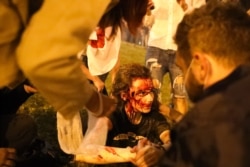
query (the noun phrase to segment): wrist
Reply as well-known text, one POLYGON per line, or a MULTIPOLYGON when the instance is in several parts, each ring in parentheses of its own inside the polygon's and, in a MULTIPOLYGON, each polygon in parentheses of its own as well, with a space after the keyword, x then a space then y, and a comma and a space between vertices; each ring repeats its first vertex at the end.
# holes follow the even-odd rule
POLYGON ((167 147, 166 149, 165 145, 164 145, 157 144, 153 146, 156 148, 158 148, 156 149, 163 151, 161 152, 166 152, 167 151, 167 147))
POLYGON ((102 115, 103 101, 100 94, 99 93, 95 91, 92 96, 91 98, 86 105, 86 107, 94 116, 98 116, 102 115))

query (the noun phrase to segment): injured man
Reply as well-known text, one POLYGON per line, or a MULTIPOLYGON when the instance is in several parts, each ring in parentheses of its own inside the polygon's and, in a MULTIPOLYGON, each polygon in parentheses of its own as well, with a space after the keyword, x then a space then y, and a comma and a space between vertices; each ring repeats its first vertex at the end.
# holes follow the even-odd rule
MULTIPOLYGON (((151 162, 152 165, 157 163, 162 156, 164 152, 170 145, 170 139, 169 135, 170 125, 164 116, 160 114, 159 109, 160 104, 158 100, 157 92, 154 87, 149 69, 142 65, 138 64, 126 64, 121 66, 116 74, 112 87, 111 94, 117 101, 117 106, 115 111, 109 116, 97 117, 91 113, 85 114, 75 113, 73 121, 66 122, 73 128, 71 129, 65 129, 61 128, 58 134, 60 144, 63 150, 67 153, 75 154, 75 160, 92 164, 116 164, 125 163, 129 166, 138 165, 135 161, 137 149, 144 141, 150 151, 145 151, 144 158, 151 162), (87 123, 86 128, 81 123, 81 119, 87 123), (84 137, 81 135, 84 128, 86 129, 84 137), (72 134, 80 134, 77 136, 72 136, 72 134)), ((57 116, 58 120, 58 127, 60 123, 65 124, 65 119, 58 112, 57 116)))

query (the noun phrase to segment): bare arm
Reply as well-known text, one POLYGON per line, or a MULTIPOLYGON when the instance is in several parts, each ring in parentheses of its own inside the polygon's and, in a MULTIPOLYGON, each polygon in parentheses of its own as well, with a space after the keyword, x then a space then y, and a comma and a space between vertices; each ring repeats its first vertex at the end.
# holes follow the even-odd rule
POLYGON ((118 55, 118 59, 115 65, 111 71, 111 82, 113 83, 115 76, 120 66, 120 59, 118 55))
POLYGON ((44 1, 44 2, 40 10, 32 18, 23 35, 17 51, 17 58, 18 64, 27 77, 44 97, 53 105, 58 112, 66 113, 79 111, 81 109, 92 100, 96 100, 96 104, 99 104, 97 99, 92 99, 95 93, 87 79, 82 73, 80 68, 81 62, 75 55, 81 50, 87 42, 90 34, 92 32, 103 13, 110 0, 85 1, 79 0, 63 0, 59 4, 57 0, 44 1))
POLYGON ((76 153, 75 160, 77 161, 90 163, 97 164, 104 164, 113 163, 128 162, 133 158, 135 157, 135 153, 131 153, 131 148, 127 147, 128 148, 109 147, 104 145, 106 142, 106 138, 108 131, 108 130, 112 129, 112 124, 110 120, 106 117, 102 117, 96 118, 89 114, 89 118, 88 129, 85 135, 84 141, 80 147, 77 154, 76 153))
POLYGON ((84 74, 85 74, 88 79, 92 81, 97 89, 98 92, 101 92, 103 89, 105 85, 105 83, 97 76, 93 76, 90 72, 88 68, 83 64, 82 63, 81 68, 82 70, 84 74))
POLYGON ((129 147, 125 148, 112 147, 96 145, 87 145, 86 147, 85 145, 85 150, 81 154, 77 154, 75 158, 76 161, 91 163, 96 164, 104 164, 113 163, 130 162, 132 158, 136 157, 135 156, 135 153, 132 153, 130 148, 129 147))

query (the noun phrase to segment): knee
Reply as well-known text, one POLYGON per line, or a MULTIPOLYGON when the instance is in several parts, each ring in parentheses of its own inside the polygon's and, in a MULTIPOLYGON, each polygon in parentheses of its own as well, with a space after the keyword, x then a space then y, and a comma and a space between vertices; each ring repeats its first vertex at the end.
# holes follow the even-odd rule
POLYGON ((33 139, 37 137, 37 129, 35 121, 29 115, 23 114, 18 114, 13 118, 9 124, 6 134, 6 139, 10 148, 11 146, 17 150, 17 153, 21 153, 29 146, 33 139))
POLYGON ((186 97, 186 93, 184 84, 184 80, 183 75, 179 75, 174 79, 173 84, 173 92, 175 97, 180 98, 184 98, 186 97))
POLYGON ((157 68, 161 68, 161 64, 159 64, 157 59, 155 58, 150 58, 146 61, 146 65, 152 72, 152 70, 157 68))

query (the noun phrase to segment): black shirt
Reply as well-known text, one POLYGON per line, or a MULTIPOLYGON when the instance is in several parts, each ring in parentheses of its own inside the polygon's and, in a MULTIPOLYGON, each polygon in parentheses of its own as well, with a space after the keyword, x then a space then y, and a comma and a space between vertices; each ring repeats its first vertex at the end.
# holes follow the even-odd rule
POLYGON ((199 100, 192 110, 188 112, 180 122, 175 126, 171 132, 171 138, 172 146, 160 163, 160 166, 200 167, 249 167, 250 165, 250 115, 250 91, 249 87, 250 83, 250 66, 243 66, 238 68, 230 75, 226 78, 218 82, 206 90, 203 97, 199 100))

